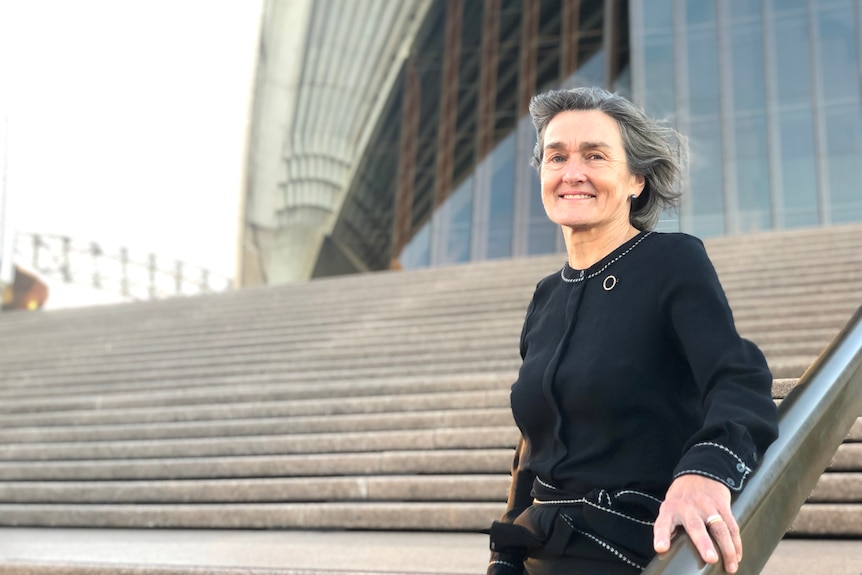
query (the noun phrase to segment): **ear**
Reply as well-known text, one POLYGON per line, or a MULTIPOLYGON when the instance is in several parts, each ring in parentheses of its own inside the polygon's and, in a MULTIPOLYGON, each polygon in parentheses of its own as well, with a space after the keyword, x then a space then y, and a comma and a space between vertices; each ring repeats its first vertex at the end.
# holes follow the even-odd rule
POLYGON ((638 192, 638 195, 643 192, 646 183, 645 176, 640 174, 634 175, 635 181, 635 185, 638 192))

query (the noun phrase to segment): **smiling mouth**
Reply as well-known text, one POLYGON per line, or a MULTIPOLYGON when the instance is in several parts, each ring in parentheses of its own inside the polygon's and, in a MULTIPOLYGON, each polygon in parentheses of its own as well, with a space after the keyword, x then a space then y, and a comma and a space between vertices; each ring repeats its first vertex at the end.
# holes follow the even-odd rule
POLYGON ((559 197, 562 199, 593 199, 595 196, 591 194, 583 193, 571 193, 567 194, 561 194, 559 197))

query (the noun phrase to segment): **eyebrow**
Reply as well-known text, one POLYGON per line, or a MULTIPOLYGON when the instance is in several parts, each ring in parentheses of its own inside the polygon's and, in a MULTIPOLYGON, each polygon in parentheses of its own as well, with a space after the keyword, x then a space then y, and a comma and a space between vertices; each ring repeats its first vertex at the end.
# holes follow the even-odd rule
MULTIPOLYGON (((602 148, 611 148, 610 144, 599 141, 596 142, 586 141, 580 144, 579 149, 582 150, 586 150, 602 148)), ((544 150, 564 150, 568 147, 564 143, 556 141, 557 142, 551 142, 545 145, 544 150)))

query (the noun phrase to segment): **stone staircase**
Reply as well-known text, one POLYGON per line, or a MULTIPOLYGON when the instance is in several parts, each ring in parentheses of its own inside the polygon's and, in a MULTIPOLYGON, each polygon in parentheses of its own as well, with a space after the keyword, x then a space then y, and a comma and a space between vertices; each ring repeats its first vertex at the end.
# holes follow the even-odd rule
MULTIPOLYGON (((312 281, 302 284, 154 302, 37 313, 11 313, 0 316, 0 526, 479 531, 501 514, 508 487, 508 470, 517 433, 508 408, 508 391, 518 369, 518 338, 525 309, 537 280, 560 267, 562 255, 408 272, 390 272, 312 281)), ((862 225, 853 225, 716 239, 706 243, 729 296, 741 333, 761 345, 776 376, 774 395, 781 399, 862 302, 862 225)), ((860 417, 796 519, 791 534, 802 537, 862 538, 862 421, 860 417)))

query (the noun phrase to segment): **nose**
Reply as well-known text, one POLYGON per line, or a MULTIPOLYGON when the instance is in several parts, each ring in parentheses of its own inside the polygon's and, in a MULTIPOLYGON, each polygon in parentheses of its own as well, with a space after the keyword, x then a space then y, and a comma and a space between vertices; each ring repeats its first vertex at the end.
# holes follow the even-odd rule
POLYGON ((563 167, 563 171, 562 178, 565 183, 572 183, 583 182, 585 179, 585 175, 582 163, 576 158, 570 158, 563 167))

